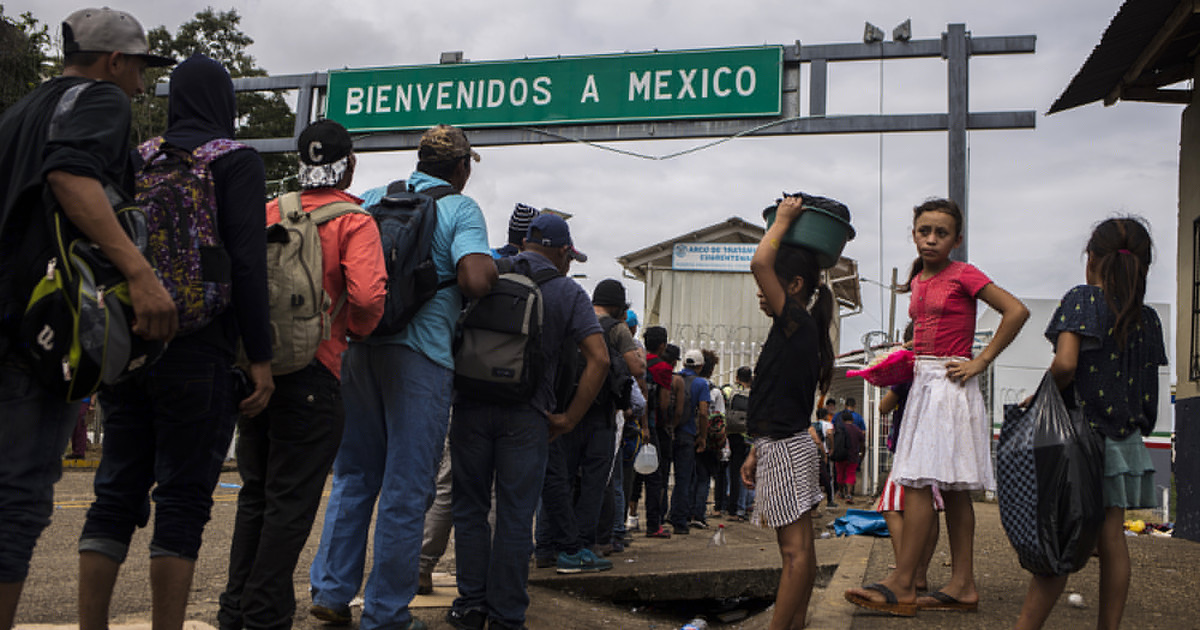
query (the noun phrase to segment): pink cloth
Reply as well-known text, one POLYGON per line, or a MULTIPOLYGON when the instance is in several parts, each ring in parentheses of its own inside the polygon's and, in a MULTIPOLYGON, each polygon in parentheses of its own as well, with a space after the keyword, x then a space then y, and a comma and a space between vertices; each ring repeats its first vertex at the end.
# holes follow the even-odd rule
POLYGON ((914 353, 920 356, 958 357, 970 357, 976 321, 976 295, 992 281, 977 268, 967 263, 952 261, 947 267, 929 279, 921 280, 920 274, 912 279, 909 314, 914 324, 914 353))

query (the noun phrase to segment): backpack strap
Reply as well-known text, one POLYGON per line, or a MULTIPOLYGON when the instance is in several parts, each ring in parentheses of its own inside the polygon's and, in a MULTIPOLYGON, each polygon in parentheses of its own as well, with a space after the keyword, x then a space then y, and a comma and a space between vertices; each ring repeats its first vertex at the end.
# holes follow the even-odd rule
POLYGON ((320 225, 347 214, 363 214, 369 216, 369 213, 356 204, 345 201, 337 201, 325 204, 309 212, 309 215, 315 224, 320 225))
POLYGON ((459 193, 453 186, 447 185, 440 185, 431 187, 421 191, 417 191, 404 180, 396 180, 389 183, 386 189, 385 196, 402 192, 411 192, 423 194, 429 196, 435 200, 439 200, 443 197, 459 193))
MULTIPOLYGON (((319 206, 308 213, 313 223, 319 226, 329 221, 344 215, 356 213, 371 216, 357 204, 344 201, 336 201, 319 206)), ((279 197, 279 205, 281 218, 296 212, 303 212, 301 192, 289 192, 279 197)), ((347 301, 347 292, 343 292, 339 297, 331 313, 331 320, 336 319, 341 309, 347 301)))

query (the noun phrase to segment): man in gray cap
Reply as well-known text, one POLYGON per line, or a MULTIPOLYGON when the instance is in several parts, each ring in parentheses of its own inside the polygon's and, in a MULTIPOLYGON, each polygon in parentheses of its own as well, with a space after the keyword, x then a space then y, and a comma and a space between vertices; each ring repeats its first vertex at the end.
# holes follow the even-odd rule
POLYGON ((97 244, 128 280, 135 317, 133 331, 149 340, 170 340, 178 326, 176 306, 145 258, 117 223, 112 200, 132 199, 133 173, 128 143, 131 116, 129 99, 144 91, 143 72, 146 67, 170 65, 173 61, 150 54, 143 28, 130 14, 105 8, 75 11, 62 22, 64 65, 63 74, 44 83, 6 111, 0 121, 0 142, 6 149, 0 159, 0 395, 5 420, 0 425, 0 478, 5 480, 0 500, 0 628, 11 628, 34 546, 53 510, 53 484, 62 476, 60 459, 78 411, 78 403, 65 403, 33 378, 26 351, 16 343, 16 333, 37 276, 28 270, 46 263, 52 241, 46 216, 57 206, 76 230, 97 244))

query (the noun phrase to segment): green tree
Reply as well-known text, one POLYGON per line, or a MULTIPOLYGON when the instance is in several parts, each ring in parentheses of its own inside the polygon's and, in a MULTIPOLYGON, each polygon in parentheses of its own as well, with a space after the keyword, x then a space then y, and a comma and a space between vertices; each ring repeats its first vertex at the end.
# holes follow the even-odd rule
POLYGON ((50 74, 52 64, 50 36, 46 25, 42 24, 28 11, 15 18, 4 14, 4 7, 0 4, 0 111, 5 110, 33 89, 50 74))
MULTIPOLYGON (((254 41, 239 28, 241 17, 236 10, 216 11, 210 7, 195 14, 194 18, 180 26, 173 36, 163 25, 147 32, 149 46, 154 53, 182 60, 197 52, 202 53, 222 63, 234 78, 266 76, 268 72, 256 65, 255 59, 246 50, 254 41)), ((267 92, 242 92, 237 94, 238 114, 236 133, 240 138, 286 137, 293 133, 295 117, 281 91, 267 92)), ((160 134, 166 129, 167 115, 166 99, 153 96, 154 88, 148 88, 148 93, 134 101, 133 142, 140 142, 160 134)), ((295 155, 264 155, 268 181, 286 180, 294 190, 295 155)), ((167 79, 170 69, 152 69, 146 76, 148 86, 167 79)))

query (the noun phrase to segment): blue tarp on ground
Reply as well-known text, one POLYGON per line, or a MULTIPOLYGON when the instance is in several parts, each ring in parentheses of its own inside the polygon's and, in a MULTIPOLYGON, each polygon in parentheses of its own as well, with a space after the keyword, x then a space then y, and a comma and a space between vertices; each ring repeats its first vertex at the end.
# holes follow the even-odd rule
POLYGON ((883 537, 889 536, 888 528, 882 514, 871 510, 848 509, 845 515, 836 519, 833 524, 836 535, 841 536, 864 534, 883 537))

